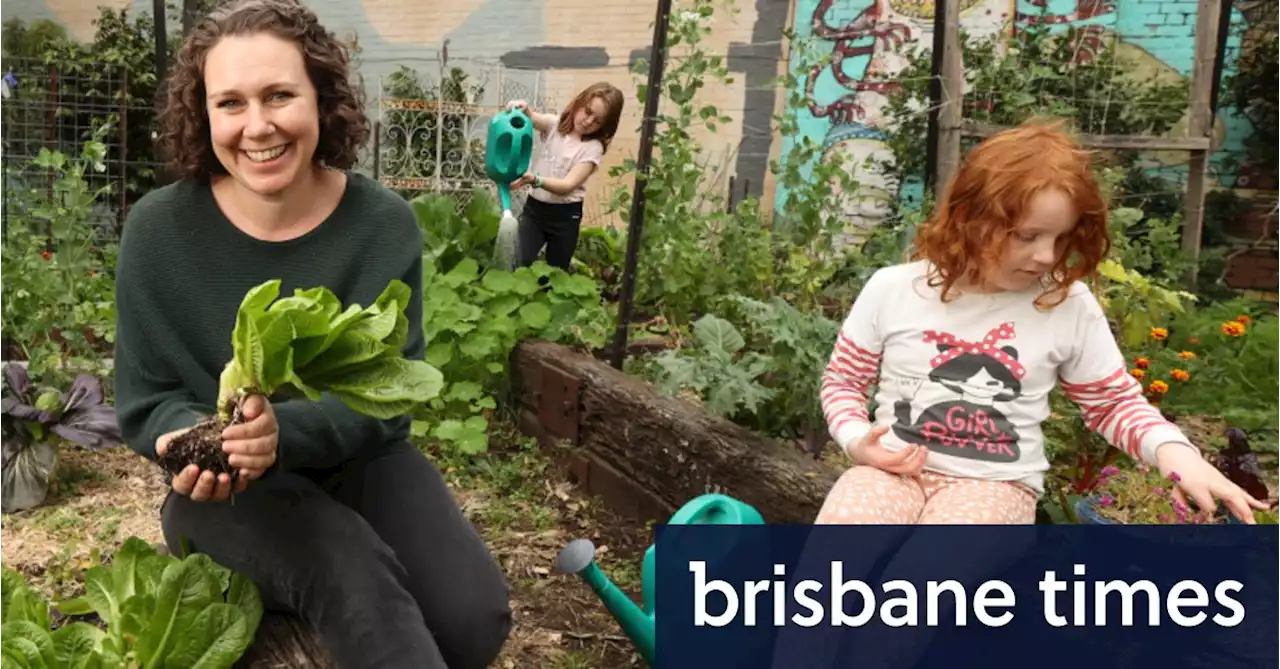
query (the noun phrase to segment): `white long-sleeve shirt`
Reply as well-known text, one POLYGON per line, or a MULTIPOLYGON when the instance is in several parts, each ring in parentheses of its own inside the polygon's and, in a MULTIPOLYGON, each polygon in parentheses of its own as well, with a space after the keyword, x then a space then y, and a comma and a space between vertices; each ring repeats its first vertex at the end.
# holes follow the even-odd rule
POLYGON ((914 443, 930 448, 926 469, 955 476, 1021 482, 1042 493, 1048 464, 1041 424, 1050 413, 1049 394, 1057 382, 1080 408, 1086 424, 1114 446, 1150 464, 1155 464, 1155 449, 1167 442, 1192 443, 1144 398, 1141 385, 1130 375, 1098 301, 1085 284, 1076 282, 1063 303, 1045 312, 1032 303, 1042 288, 990 294, 967 293, 948 303, 941 302, 941 289, 928 286, 926 260, 878 269, 854 302, 838 336, 822 382, 822 405, 833 438, 845 452, 875 424, 892 427, 880 442, 892 451, 914 443), (875 416, 869 415, 870 390, 877 383, 875 416))

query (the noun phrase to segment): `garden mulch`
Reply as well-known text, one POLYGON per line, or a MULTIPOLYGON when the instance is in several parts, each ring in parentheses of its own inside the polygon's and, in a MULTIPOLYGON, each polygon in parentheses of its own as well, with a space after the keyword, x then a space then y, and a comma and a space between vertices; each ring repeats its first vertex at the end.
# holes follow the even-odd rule
MULTIPOLYGON (((642 665, 631 644, 591 590, 579 578, 553 572, 556 554, 570 540, 585 537, 597 545, 599 565, 638 601, 640 560, 653 535, 645 525, 615 517, 596 500, 586 498, 528 444, 516 445, 514 435, 500 430, 488 456, 438 460, 461 507, 478 527, 510 580, 514 627, 495 668, 618 669, 642 665)), ((158 468, 125 448, 93 452, 77 448, 62 448, 56 482, 43 506, 4 516, 0 526, 0 546, 2 565, 22 572, 46 597, 59 598, 83 593, 83 571, 107 557, 130 535, 155 543, 162 542, 158 513, 166 488, 158 468)))

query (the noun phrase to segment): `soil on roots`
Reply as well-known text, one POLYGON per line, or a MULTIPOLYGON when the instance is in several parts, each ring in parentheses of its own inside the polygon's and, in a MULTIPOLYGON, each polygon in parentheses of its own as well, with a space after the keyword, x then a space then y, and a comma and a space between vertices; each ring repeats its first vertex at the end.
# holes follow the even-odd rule
POLYGON ((158 457, 156 462, 166 473, 169 482, 189 465, 196 464, 201 472, 208 471, 216 476, 226 473, 235 481, 236 471, 229 463, 229 456, 222 448, 223 442, 221 434, 228 426, 243 423, 243 416, 238 406, 230 421, 225 421, 215 415, 202 421, 186 432, 174 438, 170 443, 164 454, 158 457))

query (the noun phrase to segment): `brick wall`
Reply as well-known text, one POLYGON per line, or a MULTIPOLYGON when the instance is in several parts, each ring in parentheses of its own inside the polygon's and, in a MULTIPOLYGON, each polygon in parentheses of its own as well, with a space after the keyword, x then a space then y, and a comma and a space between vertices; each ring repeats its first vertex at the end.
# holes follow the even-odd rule
POLYGON ((1229 261, 1225 281, 1230 286, 1237 289, 1275 292, 1280 284, 1280 238, 1277 233, 1280 228, 1280 222, 1277 218, 1277 202, 1275 194, 1252 192, 1251 206, 1224 226, 1224 232, 1238 242, 1237 246, 1251 249, 1233 256, 1229 261))

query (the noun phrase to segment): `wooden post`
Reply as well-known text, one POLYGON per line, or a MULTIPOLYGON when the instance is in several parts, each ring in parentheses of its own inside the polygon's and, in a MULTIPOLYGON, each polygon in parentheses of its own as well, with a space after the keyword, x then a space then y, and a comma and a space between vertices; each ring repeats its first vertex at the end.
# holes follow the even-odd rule
POLYGON ((961 3, 957 0, 938 2, 944 9, 943 27, 944 31, 943 50, 941 68, 941 108, 937 111, 938 127, 935 174, 933 183, 936 195, 941 196, 949 184, 951 178, 959 166, 961 155, 960 144, 963 115, 964 76, 963 53, 959 28, 959 11, 961 3))
MULTIPOLYGON (((1217 46, 1221 5, 1220 0, 1199 0, 1195 31, 1194 58, 1191 82, 1191 104, 1189 112, 1188 135, 1189 139, 1212 138, 1214 113, 1211 106, 1214 83, 1215 63, 1219 50, 1217 46)), ((1182 228, 1182 247, 1194 258, 1198 258, 1200 252, 1209 154, 1214 147, 1210 141, 1208 147, 1190 151, 1182 228)), ((1187 280, 1193 282, 1196 277, 1190 276, 1187 280)))

